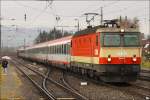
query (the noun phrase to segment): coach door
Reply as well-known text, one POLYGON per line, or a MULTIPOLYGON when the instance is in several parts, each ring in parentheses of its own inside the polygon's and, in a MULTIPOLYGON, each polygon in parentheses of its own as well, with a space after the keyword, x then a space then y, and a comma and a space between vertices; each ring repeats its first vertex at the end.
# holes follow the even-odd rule
POLYGON ((91 52, 90 56, 91 54, 90 58, 91 56, 91 61, 89 61, 93 64, 97 63, 96 62, 95 57, 98 56, 98 35, 94 36, 96 35, 92 36, 93 37, 89 39, 90 45, 90 54, 91 52))

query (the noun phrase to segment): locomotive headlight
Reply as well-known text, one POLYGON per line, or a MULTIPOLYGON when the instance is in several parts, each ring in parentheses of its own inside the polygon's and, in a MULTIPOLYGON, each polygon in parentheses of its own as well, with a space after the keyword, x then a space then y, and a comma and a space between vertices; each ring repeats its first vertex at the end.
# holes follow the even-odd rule
POLYGON ((126 30, 122 29, 121 28, 121 32, 124 32, 126 30))
POLYGON ((133 61, 136 62, 138 60, 135 58, 133 58, 133 61))
POLYGON ((137 60, 136 55, 133 55, 133 59, 132 59, 135 63, 137 60))
POLYGON ((107 58, 108 62, 111 62, 111 55, 108 55, 108 60, 107 58))

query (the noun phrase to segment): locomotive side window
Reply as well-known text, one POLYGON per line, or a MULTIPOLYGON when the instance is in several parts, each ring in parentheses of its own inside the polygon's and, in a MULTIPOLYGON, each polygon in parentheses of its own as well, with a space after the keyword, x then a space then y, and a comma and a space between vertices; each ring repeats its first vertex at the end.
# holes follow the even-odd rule
POLYGON ((71 41, 71 48, 72 46, 72 39, 71 41))
POLYGON ((104 44, 103 42, 104 46, 120 46, 121 41, 119 33, 118 35, 116 34, 105 34, 104 37, 104 44))
POLYGON ((98 35, 96 35, 96 46, 98 46, 98 35))

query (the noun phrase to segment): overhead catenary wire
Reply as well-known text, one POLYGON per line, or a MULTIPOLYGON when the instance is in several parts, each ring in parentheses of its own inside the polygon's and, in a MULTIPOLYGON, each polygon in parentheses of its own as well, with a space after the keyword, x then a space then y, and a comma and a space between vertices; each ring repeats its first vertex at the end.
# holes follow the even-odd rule
POLYGON ((35 23, 38 18, 44 13, 47 13, 45 14, 56 16, 56 14, 54 12, 50 13, 46 11, 52 4, 54 0, 50 0, 48 0, 52 2, 47 3, 49 4, 45 6, 43 10, 37 8, 27 5, 23 4, 20 2, 16 1, 15 3, 19 5, 20 6, 27 8, 31 8, 31 9, 36 11, 41 13, 39 13, 39 14, 35 16, 31 22, 27 24, 29 24, 33 23, 31 24, 35 23))
MULTIPOLYGON (((57 16, 61 17, 61 18, 77 18, 81 20, 80 18, 82 18, 84 15, 82 14, 81 15, 79 14, 79 16, 67 16, 67 15, 62 15, 60 14, 58 15, 58 14, 55 14, 55 12, 53 12, 53 8, 52 7, 50 7, 52 12, 52 13, 50 13, 45 10, 44 12, 43 11, 45 9, 41 10, 41 12, 49 14, 49 15, 53 15, 55 18, 57 16)), ((107 11, 104 11, 104 15, 107 14, 111 13, 112 14, 113 13, 113 14, 118 12, 120 12, 126 9, 128 9, 135 6, 131 6, 127 8, 128 7, 124 8, 122 10, 119 10, 119 11, 117 10, 117 11, 109 11, 108 13, 107 11)), ((111 2, 103 5, 103 7, 108 8, 108 7, 111 7, 112 5, 117 4, 120 0, 117 0, 118 1, 111 2)), ((34 18, 34 21, 31 21, 35 23, 36 21, 39 18, 38 15, 41 16, 40 14, 39 14, 34 18)), ((102 7, 101 6, 94 10, 92 11, 96 11, 99 10, 100 7, 102 7)), ((36 8, 35 9, 33 7, 30 7, 33 8, 35 10, 36 9, 37 10, 36 8)), ((27 6, 26 6, 27 7, 27 6)), ((38 9, 39 10, 39 9, 38 9)))
POLYGON ((37 20, 44 12, 45 14, 45 11, 50 7, 48 6, 52 5, 53 0, 51 0, 51 2, 46 6, 45 7, 35 18, 32 19, 34 19, 33 22, 37 20))
MULTIPOLYGON (((42 10, 28 5, 22 4, 21 2, 17 1, 14 2, 19 6, 26 8, 32 8, 30 9, 34 10, 38 12, 41 12, 42 10)), ((29 22, 28 24, 30 24, 29 22)), ((28 21, 27 20, 27 22, 28 22, 28 21)))

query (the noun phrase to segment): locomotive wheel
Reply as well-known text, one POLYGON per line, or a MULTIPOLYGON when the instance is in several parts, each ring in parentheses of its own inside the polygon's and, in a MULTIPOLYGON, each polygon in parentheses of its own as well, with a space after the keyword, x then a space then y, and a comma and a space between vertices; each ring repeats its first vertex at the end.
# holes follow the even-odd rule
POLYGON ((81 69, 81 74, 84 75, 85 74, 85 70, 83 69, 81 69))
POLYGON ((93 70, 88 70, 88 76, 91 78, 95 77, 94 76, 93 70))

